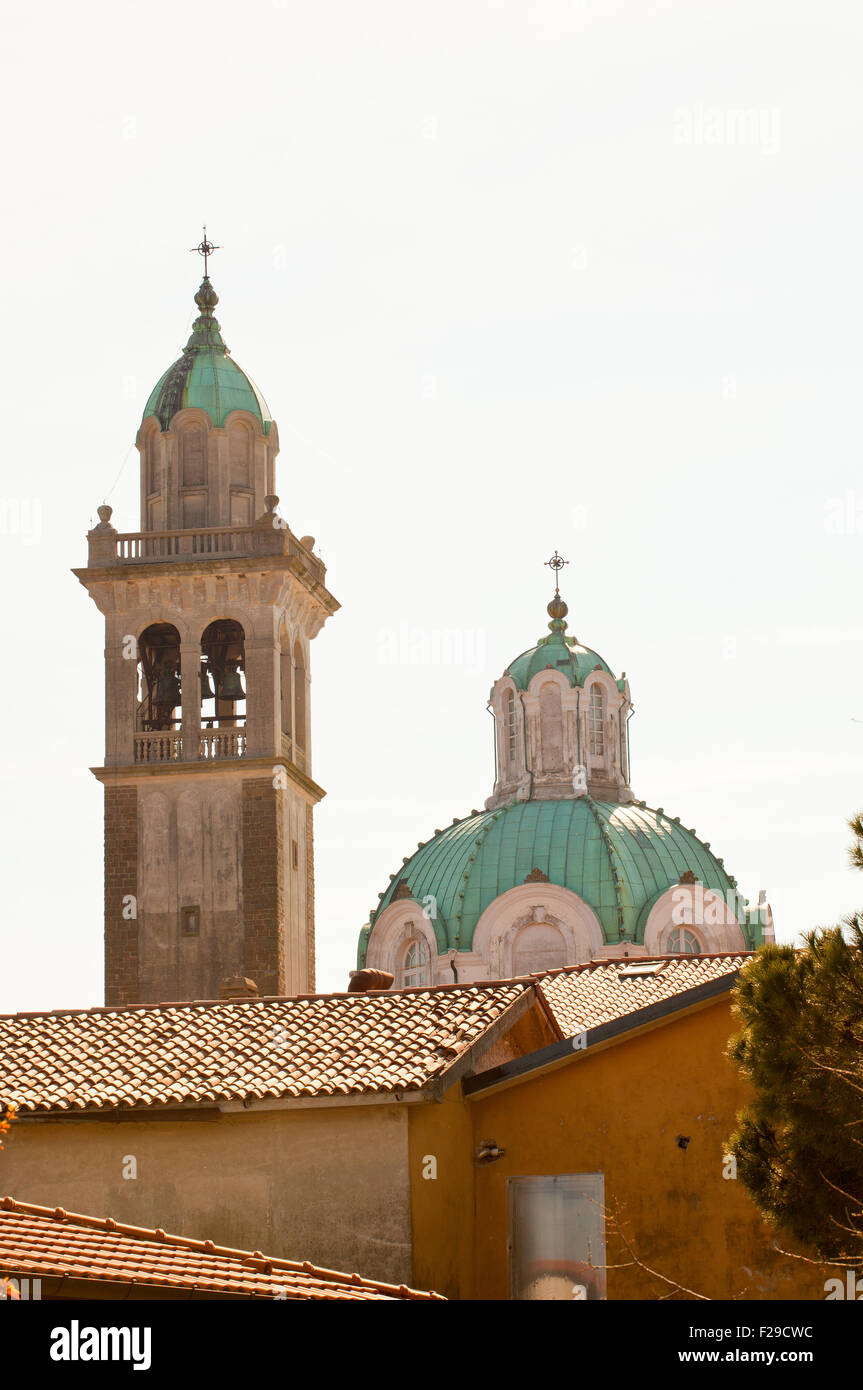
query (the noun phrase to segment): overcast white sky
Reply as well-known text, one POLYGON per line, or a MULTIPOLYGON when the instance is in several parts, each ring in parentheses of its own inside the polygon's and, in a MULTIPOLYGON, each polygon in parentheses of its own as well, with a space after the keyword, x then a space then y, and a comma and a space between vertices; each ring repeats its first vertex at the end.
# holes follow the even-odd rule
POLYGON ((187 337, 201 263, 188 253, 204 221, 221 250, 211 264, 225 340, 265 393, 282 438, 277 490, 292 530, 316 535, 341 611, 313 644, 314 774, 329 793, 317 813, 318 988, 345 988, 360 926, 403 857, 436 828, 484 803, 493 779, 488 687, 509 661, 544 632, 551 581, 542 564, 555 547, 571 559, 562 583, 573 631, 631 679, 633 789, 699 831, 753 899, 766 887, 782 940, 863 905, 863 880, 846 865, 847 817, 863 807, 861 375, 861 12, 855 4, 716 0, 410 0, 49 3, 2 7, 2 466, 4 865, 0 1010, 36 1009, 102 1002, 102 791, 87 769, 103 760, 103 623, 69 568, 85 563, 87 526, 106 497, 119 530, 138 530, 137 453, 130 450, 147 394, 187 337))

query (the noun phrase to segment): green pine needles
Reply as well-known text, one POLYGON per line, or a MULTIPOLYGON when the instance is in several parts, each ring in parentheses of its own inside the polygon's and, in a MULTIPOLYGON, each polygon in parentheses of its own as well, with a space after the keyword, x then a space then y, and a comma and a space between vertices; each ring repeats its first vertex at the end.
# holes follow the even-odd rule
MULTIPOLYGON (((863 914, 854 913, 844 925, 807 933, 803 951, 787 946, 766 945, 742 971, 735 994, 735 1011, 743 1026, 729 1044, 728 1054, 754 1090, 753 1102, 738 1115, 738 1128, 726 1147, 737 1159, 737 1172, 764 1216, 811 1256, 863 1270, 863 914)), ((848 822, 857 838, 849 858, 863 869, 863 815, 848 822)))

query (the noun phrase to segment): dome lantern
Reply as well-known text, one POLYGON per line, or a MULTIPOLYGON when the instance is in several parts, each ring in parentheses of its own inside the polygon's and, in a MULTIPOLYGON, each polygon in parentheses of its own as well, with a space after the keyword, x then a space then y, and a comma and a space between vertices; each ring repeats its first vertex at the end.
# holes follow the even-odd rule
MULTIPOLYGON (((632 706, 625 676, 619 680, 599 654, 567 635, 568 606, 556 585, 555 592, 546 609, 550 618, 547 635, 512 661, 491 690, 489 706, 495 719, 495 786, 485 808, 494 809, 513 800, 553 799, 583 796, 588 791, 598 799, 624 803, 634 800, 629 784, 628 719, 632 706)), ((565 562, 556 552, 549 564, 557 574, 565 562)))

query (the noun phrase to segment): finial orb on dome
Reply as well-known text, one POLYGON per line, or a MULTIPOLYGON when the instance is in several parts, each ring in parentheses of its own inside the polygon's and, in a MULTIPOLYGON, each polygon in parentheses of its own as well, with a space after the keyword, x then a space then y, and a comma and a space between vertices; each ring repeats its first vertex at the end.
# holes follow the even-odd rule
POLYGON ((550 617, 554 620, 562 620, 568 615, 568 606, 557 592, 548 605, 547 610, 550 617))
POLYGON ((205 276, 194 298, 196 304, 202 313, 209 313, 216 307, 219 302, 219 297, 212 284, 208 276, 205 276))
POLYGON ((557 591, 547 607, 547 611, 552 621, 548 625, 551 633, 562 637, 566 630, 568 625, 565 619, 568 612, 568 606, 557 591))

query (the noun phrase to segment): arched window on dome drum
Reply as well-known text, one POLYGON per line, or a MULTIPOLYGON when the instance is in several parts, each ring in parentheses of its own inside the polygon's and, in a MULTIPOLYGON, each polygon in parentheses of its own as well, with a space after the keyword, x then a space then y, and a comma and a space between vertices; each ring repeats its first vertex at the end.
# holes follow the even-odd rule
POLYGON ((405 987, 412 985, 424 985, 430 983, 430 967, 428 946, 424 939, 416 938, 407 942, 402 951, 400 974, 400 986, 405 987))
POLYGON ((507 752, 509 768, 514 768, 517 761, 517 753, 518 733, 514 694, 512 690, 507 690, 505 704, 506 714, 507 752))
POLYGON ((206 442, 204 428, 200 423, 192 422, 183 427, 180 435, 181 487, 200 487, 205 483, 206 475, 205 461, 206 457, 206 442))
POLYGON ((153 431, 149 436, 146 447, 146 485, 149 496, 161 492, 162 480, 161 457, 158 432, 153 431))
POLYGON ((250 471, 252 442, 250 430, 246 424, 241 421, 234 421, 229 428, 230 482, 232 486, 246 487, 250 486, 250 471))
POLYGON ((253 447, 253 440, 251 432, 247 424, 241 421, 234 421, 228 430, 230 471, 230 525, 243 526, 251 524, 253 517, 253 496, 251 488, 251 474, 253 447))
POLYGON ((563 717, 560 687, 555 682, 548 682, 542 686, 540 694, 541 754, 542 771, 552 771, 562 769, 564 765, 563 752, 563 717))
POLYGON ((589 746, 591 757, 598 759, 603 759, 605 754, 604 733, 604 701, 602 688, 598 684, 594 684, 591 689, 588 710, 589 734, 589 746))
POLYGON ((675 926, 668 934, 665 945, 665 954, 689 954, 693 955, 702 953, 702 947, 695 934, 683 927, 675 926))
POLYGON ((167 623, 157 623, 149 626, 138 639, 137 697, 136 728, 138 732, 170 731, 181 728, 180 636, 176 628, 167 623))
POLYGON ((220 619, 210 624, 203 633, 201 643, 200 689, 201 693, 201 726, 203 730, 243 728, 247 721, 247 704, 243 678, 245 667, 244 629, 237 621, 229 619, 220 619))

